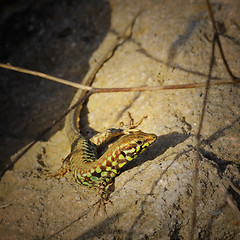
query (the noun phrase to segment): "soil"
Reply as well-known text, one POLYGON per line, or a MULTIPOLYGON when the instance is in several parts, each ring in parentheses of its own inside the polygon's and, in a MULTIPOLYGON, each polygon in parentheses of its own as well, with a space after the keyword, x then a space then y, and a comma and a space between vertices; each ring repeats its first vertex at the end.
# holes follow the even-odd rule
MULTIPOLYGON (((77 184, 70 174, 59 179, 46 177, 46 171, 54 172, 61 166, 61 162, 69 153, 70 149, 62 123, 57 126, 15 163, 1 178, 0 209, 0 239, 168 239, 188 239, 191 224, 194 168, 196 159, 195 140, 203 104, 204 88, 145 92, 97 94, 90 97, 81 114, 80 130, 86 138, 112 127, 118 127, 120 122, 129 123, 128 111, 137 122, 145 115, 149 115, 139 127, 142 131, 154 133, 159 137, 151 148, 125 167, 115 182, 115 190, 110 197, 111 203, 106 204, 106 212, 97 206, 99 196, 96 189, 91 189, 77 184)), ((212 44, 213 32, 205 2, 189 1, 102 0, 74 1, 59 0, 19 1, 0 2, 0 62, 8 63, 80 83, 99 53, 104 50, 109 32, 120 32, 137 16, 133 26, 131 38, 118 47, 112 57, 104 64, 95 77, 94 86, 101 87, 151 86, 205 82, 208 74, 212 44)), ((230 205, 223 190, 223 185, 227 188, 233 203, 239 210, 240 204, 240 196, 229 184, 228 180, 240 189, 240 125, 240 90, 238 85, 211 86, 201 136, 197 213, 195 239, 240 239, 240 225, 237 213, 230 205)), ((5 169, 25 146, 66 111, 76 90, 72 88, 28 75, 0 69, 0 90, 1 118, 0 131, 1 169, 5 169)), ((221 35, 221 39, 228 63, 235 75, 240 76, 239 60, 240 56, 240 2, 219 0, 212 3, 214 13, 221 35)), ((230 80, 217 50, 212 81, 230 80)))

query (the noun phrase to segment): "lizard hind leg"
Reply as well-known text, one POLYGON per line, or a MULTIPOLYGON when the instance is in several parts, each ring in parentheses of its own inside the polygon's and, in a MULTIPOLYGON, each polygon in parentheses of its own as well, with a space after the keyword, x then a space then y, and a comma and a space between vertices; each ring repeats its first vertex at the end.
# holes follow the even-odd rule
POLYGON ((66 173, 70 172, 70 166, 69 168, 70 160, 70 154, 64 159, 62 159, 62 165, 58 170, 57 172, 47 172, 46 174, 48 178, 52 178, 54 177, 59 178, 63 177, 66 173))
POLYGON ((100 185, 99 188, 98 192, 101 197, 94 205, 97 205, 97 207, 96 211, 94 215, 95 216, 100 213, 100 209, 103 209, 104 212, 107 216, 106 205, 109 203, 113 205, 113 202, 108 198, 110 198, 110 194, 115 190, 114 181, 114 180, 105 187, 103 186, 105 185, 100 185))

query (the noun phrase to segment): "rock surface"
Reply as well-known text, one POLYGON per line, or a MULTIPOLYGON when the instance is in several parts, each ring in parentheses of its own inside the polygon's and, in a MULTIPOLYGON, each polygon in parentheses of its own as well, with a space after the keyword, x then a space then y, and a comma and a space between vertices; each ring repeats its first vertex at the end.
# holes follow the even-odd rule
MULTIPOLYGON (((129 123, 128 111, 136 121, 148 114, 148 118, 138 127, 143 131, 155 133, 158 137, 157 142, 146 152, 125 168, 123 172, 116 178, 115 189, 110 198, 113 204, 107 204, 107 215, 95 205, 99 198, 96 190, 80 186, 69 175, 60 179, 47 179, 43 170, 56 171, 70 151, 64 130, 55 129, 44 140, 39 142, 14 165, 1 179, 0 208, 0 239, 178 239, 187 239, 191 223, 194 163, 196 158, 195 138, 202 109, 204 88, 191 89, 144 92, 96 94, 89 99, 81 114, 81 132, 88 138, 93 134, 111 127, 118 127, 120 122, 129 123)), ((205 2, 189 1, 147 1, 143 0, 119 1, 115 0, 103 1, 96 0, 67 2, 68 1, 38 1, 38 4, 32 3, 6 6, 5 14, 1 14, 1 36, 13 21, 12 30, 0 39, 5 49, 1 55, 1 60, 19 66, 43 72, 78 82, 83 78, 96 56, 95 50, 101 51, 107 43, 105 37, 110 29, 119 32, 123 29, 139 14, 133 26, 131 38, 118 47, 115 53, 103 66, 97 74, 94 83, 94 87, 114 87, 151 86, 205 82, 208 74, 213 34, 212 28, 205 2)), ((202 133, 201 158, 199 169, 197 220, 195 234, 195 239, 240 239, 239 221, 227 202, 221 187, 229 179, 238 187, 240 183, 239 173, 240 135, 240 116, 239 87, 234 85, 211 87, 202 133)), ((60 116, 70 103, 75 90, 57 84, 1 69, 1 104, 4 118, 1 130, 2 156, 1 166, 4 167, 9 161, 8 156, 17 152, 40 132, 53 120, 60 116)), ((226 57, 235 75, 240 76, 239 61, 240 57, 239 40, 240 5, 238 1, 221 1, 214 2, 213 7, 216 20, 223 35, 221 39, 226 57)), ((217 50, 212 81, 229 78, 217 50)), ((240 203, 240 196, 230 187, 230 193, 239 209, 240 203)))

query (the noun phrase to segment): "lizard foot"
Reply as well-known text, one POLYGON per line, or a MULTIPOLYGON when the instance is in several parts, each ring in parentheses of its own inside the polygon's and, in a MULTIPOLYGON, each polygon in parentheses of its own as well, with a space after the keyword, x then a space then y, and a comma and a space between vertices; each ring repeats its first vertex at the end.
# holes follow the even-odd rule
POLYGON ((108 200, 101 198, 101 199, 97 201, 94 205, 97 205, 97 208, 94 214, 94 216, 97 216, 99 213, 102 208, 103 210, 103 211, 107 216, 106 205, 109 203, 113 205, 113 202, 112 201, 108 199, 108 200))
POLYGON ((51 178, 55 177, 56 178, 60 178, 64 176, 68 171, 68 170, 62 167, 56 172, 49 172, 49 171, 44 174, 48 177, 46 178, 51 178))
POLYGON ((145 119, 149 116, 145 115, 138 121, 139 122, 134 123, 134 119, 129 111, 128 113, 130 120, 130 124, 126 126, 125 127, 123 122, 120 123, 120 125, 124 132, 124 134, 131 134, 129 133, 133 132, 140 131, 136 129, 143 121, 145 119))
POLYGON ((58 171, 56 172, 51 172, 47 170, 44 171, 44 175, 45 174, 47 178, 51 178, 56 177, 54 178, 59 178, 63 177, 66 173, 70 171, 69 168, 66 167, 68 162, 69 162, 69 155, 64 159, 62 159, 62 165, 58 171))

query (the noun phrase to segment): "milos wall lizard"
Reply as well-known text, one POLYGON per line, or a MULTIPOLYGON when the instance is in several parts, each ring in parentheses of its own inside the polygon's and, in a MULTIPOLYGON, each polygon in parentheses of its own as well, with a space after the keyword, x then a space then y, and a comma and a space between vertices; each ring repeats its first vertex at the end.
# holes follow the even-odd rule
MULTIPOLYGON (((53 174, 61 176, 70 171, 78 183, 85 186, 98 188, 102 200, 108 200, 110 193, 110 186, 114 183, 114 179, 124 165, 135 158, 149 147, 156 139, 156 135, 142 132, 135 129, 136 125, 125 128, 113 129, 115 128, 108 129, 104 132, 96 135, 89 140, 85 139, 78 130, 79 115, 81 110, 81 103, 77 108, 69 113, 65 121, 65 129, 67 137, 71 146, 71 152, 63 162, 62 166, 58 173, 53 174), (110 140, 113 138, 120 136, 98 160, 97 156, 97 147, 110 140)), ((110 32, 106 37, 111 39, 110 44, 108 43, 104 51, 104 54, 98 54, 100 57, 91 68, 81 83, 85 85, 91 85, 95 75, 106 60, 111 54, 119 43, 119 37, 115 34, 110 32)), ((86 95, 86 91, 79 89, 72 101, 71 106, 75 104, 86 95)))

